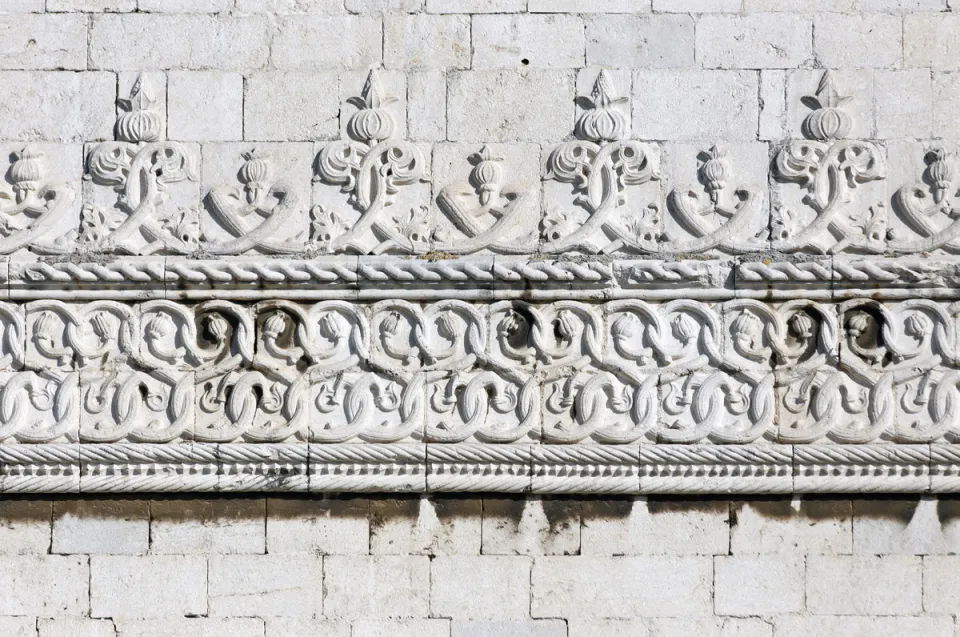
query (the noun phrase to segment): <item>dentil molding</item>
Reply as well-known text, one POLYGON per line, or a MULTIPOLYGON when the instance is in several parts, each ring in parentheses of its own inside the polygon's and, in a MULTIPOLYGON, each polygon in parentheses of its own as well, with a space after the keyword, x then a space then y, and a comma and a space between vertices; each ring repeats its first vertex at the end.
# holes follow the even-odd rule
POLYGON ((313 185, 285 177, 265 149, 244 150, 235 183, 212 186, 200 199, 198 147, 164 139, 161 113, 147 80, 138 80, 120 107, 115 140, 88 146, 80 191, 50 172, 44 152, 29 144, 12 158, 0 221, 0 492, 266 491, 489 491, 563 493, 951 492, 960 485, 960 349, 956 303, 960 298, 960 216, 952 206, 960 192, 953 156, 931 147, 915 183, 887 191, 883 145, 850 137, 856 104, 824 73, 799 138, 777 145, 766 175, 744 174, 723 147, 707 144, 690 169, 691 184, 660 195, 659 144, 627 139, 629 106, 605 71, 598 75, 568 140, 547 150, 538 183, 513 183, 504 152, 485 145, 462 160, 470 169, 463 183, 435 183, 429 174, 431 147, 400 139, 389 96, 371 71, 341 140, 323 145, 312 161, 313 185))

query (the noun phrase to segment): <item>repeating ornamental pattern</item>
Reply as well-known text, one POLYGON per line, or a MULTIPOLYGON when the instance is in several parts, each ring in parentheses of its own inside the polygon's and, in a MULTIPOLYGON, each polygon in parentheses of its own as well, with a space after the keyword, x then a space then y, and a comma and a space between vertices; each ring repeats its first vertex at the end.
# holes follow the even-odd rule
POLYGON ((943 146, 924 148, 914 184, 888 184, 887 149, 879 142, 851 137, 858 105, 826 71, 806 103, 802 139, 784 140, 761 157, 721 144, 682 149, 631 138, 631 106, 607 71, 599 71, 570 126, 536 158, 500 143, 452 144, 443 149, 405 139, 401 100, 371 71, 343 114, 342 138, 298 155, 278 144, 204 146, 166 139, 163 112, 153 87, 141 76, 119 105, 115 139, 86 146, 82 182, 53 174, 55 148, 26 145, 11 156, 0 211, 0 476, 0 492, 167 490, 513 491, 607 493, 949 491, 960 488, 960 318, 960 221, 955 159, 943 146), (663 169, 667 151, 674 153, 672 175, 663 169))

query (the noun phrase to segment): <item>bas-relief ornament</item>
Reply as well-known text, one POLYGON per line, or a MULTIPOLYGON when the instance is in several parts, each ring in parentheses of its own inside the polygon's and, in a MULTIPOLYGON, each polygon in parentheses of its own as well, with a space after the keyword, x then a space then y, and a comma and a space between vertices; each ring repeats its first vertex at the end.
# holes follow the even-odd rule
POLYGON ((120 100, 121 113, 116 124, 117 141, 100 143, 91 150, 87 159, 87 178, 97 185, 113 187, 117 194, 116 202, 110 207, 91 205, 84 206, 78 241, 85 251, 140 255, 159 254, 186 254, 196 251, 199 240, 199 211, 194 208, 175 208, 166 201, 169 188, 182 181, 197 181, 196 158, 191 149, 180 143, 163 140, 162 115, 156 107, 156 98, 147 79, 142 75, 133 85, 128 98, 120 100))
POLYGON ((489 146, 483 146, 480 151, 468 157, 473 167, 466 183, 450 185, 442 189, 437 198, 439 208, 458 236, 448 236, 439 231, 433 233, 433 251, 452 254, 470 254, 486 250, 501 254, 526 254, 536 248, 536 239, 523 237, 530 214, 540 212, 531 208, 537 201, 530 187, 507 184, 505 180, 504 156, 494 152, 489 146))
POLYGON ((437 210, 408 206, 400 195, 428 176, 424 149, 400 138, 388 95, 371 72, 346 124, 346 139, 323 146, 314 166, 318 183, 341 187, 338 203, 315 205, 301 228, 307 205, 266 148, 245 147, 234 184, 215 185, 201 201, 194 147, 163 139, 162 119, 148 84, 141 78, 121 105, 116 141, 97 144, 87 156, 89 184, 113 197, 109 206, 86 205, 78 233, 56 240, 72 193, 49 174, 39 149, 29 146, 12 159, 7 209, 0 200, 0 253, 29 251, 70 257, 4 263, 9 291, 31 302, 0 302, 0 490, 478 490, 601 493, 913 491, 958 489, 960 425, 960 351, 957 344, 956 267, 948 253, 939 266, 904 256, 957 249, 955 158, 941 148, 929 151, 920 183, 900 189, 891 203, 903 226, 889 227, 878 188, 885 185, 883 151, 873 142, 849 139, 855 102, 841 96, 828 72, 809 101, 803 136, 777 149, 772 170, 773 216, 766 209, 763 174, 746 173, 739 151, 706 143, 696 161, 680 162, 698 182, 659 194, 659 145, 627 140, 626 103, 602 71, 575 127, 576 139, 547 150, 545 184, 517 178, 510 149, 479 144, 464 154, 461 177, 435 185, 437 210), (114 285, 142 286, 154 300, 132 303, 114 285), (190 185, 197 201, 184 206, 170 191, 190 185), (541 186, 552 190, 542 220, 538 211, 541 186), (532 215, 543 235, 529 240, 532 215), (809 253, 860 257, 810 259, 809 253), (751 260, 770 246, 774 257, 751 260))
POLYGON ((659 179, 649 146, 633 140, 625 140, 627 98, 617 96, 608 72, 600 71, 586 109, 576 124, 577 140, 564 143, 552 150, 546 162, 546 179, 572 184, 575 195, 572 209, 551 208, 542 221, 543 242, 541 249, 545 253, 582 252, 590 254, 609 253, 630 249, 643 253, 656 252, 660 226, 657 202, 649 202, 646 208, 632 202, 628 208, 628 187, 642 185, 659 179))
POLYGON ((427 166, 425 156, 415 144, 394 137, 397 124, 387 106, 398 99, 385 94, 375 71, 370 71, 361 95, 350 100, 358 109, 349 120, 347 130, 350 139, 330 144, 323 148, 317 160, 317 181, 340 186, 355 214, 349 215, 317 207, 312 214, 314 232, 312 237, 322 248, 332 252, 371 254, 395 253, 408 254, 423 251, 430 233, 426 210, 407 210, 392 208, 398 189, 427 179, 427 166))
POLYGON ((775 208, 771 223, 771 245, 775 249, 787 252, 811 252, 816 254, 859 253, 881 253, 885 250, 886 232, 886 214, 883 201, 863 200, 870 194, 860 195, 864 184, 885 178, 884 152, 871 142, 845 139, 852 127, 852 116, 844 109, 853 101, 853 97, 841 96, 830 73, 825 71, 815 95, 807 97, 804 102, 811 110, 803 124, 803 132, 809 140, 789 142, 781 148, 775 159, 775 178, 796 184, 804 190, 799 202, 782 202, 775 208))

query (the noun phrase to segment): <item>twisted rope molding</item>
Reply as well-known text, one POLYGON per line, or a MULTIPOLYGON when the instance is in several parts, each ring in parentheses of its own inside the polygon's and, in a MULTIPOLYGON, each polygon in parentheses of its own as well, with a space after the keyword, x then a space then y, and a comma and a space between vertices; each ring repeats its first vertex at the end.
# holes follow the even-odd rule
POLYGON ((27 260, 16 256, 0 261, 0 283, 12 299, 91 297, 100 300, 130 298, 188 298, 200 300, 230 297, 252 299, 274 297, 311 299, 374 298, 449 298, 451 293, 464 300, 501 298, 593 299, 601 295, 611 298, 674 299, 681 287, 691 298, 722 299, 737 296, 760 298, 773 294, 781 298, 830 298, 835 291, 869 288, 875 298, 903 298, 905 293, 919 288, 940 298, 960 298, 960 269, 954 260, 905 258, 836 259, 828 257, 805 261, 737 258, 670 260, 654 259, 552 260, 533 255, 528 257, 424 258, 345 256, 295 259, 279 258, 200 260, 177 257, 141 257, 91 262, 27 260))
POLYGON ((616 447, 519 445, 515 446, 390 444, 376 445, 297 445, 189 444, 162 446, 119 444, 97 445, 54 445, 0 447, 0 494, 53 492, 90 493, 177 492, 501 492, 555 494, 670 494, 939 493, 956 491, 960 482, 960 450, 946 445, 897 445, 752 447, 649 445, 616 447))

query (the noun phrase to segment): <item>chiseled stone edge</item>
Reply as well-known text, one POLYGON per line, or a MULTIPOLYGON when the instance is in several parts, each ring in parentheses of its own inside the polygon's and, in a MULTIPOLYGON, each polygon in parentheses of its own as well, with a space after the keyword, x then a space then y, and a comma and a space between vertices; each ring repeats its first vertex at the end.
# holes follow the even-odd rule
POLYGON ((816 445, 735 447, 711 445, 569 446, 456 444, 230 444, 135 444, 72 445, 62 444, 0 446, 0 493, 266 492, 383 493, 478 492, 565 494, 705 494, 872 493, 946 493, 960 491, 960 449, 949 445, 816 445))

